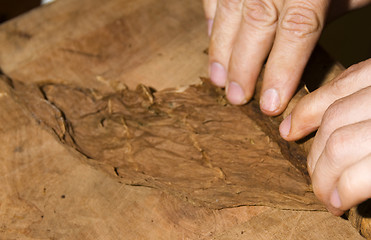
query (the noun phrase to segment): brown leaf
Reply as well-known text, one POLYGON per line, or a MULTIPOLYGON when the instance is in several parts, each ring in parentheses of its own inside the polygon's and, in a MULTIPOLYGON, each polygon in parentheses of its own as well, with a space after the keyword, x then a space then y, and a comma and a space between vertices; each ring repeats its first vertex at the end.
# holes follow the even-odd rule
POLYGON ((305 159, 305 153, 293 143, 296 148, 295 155, 276 137, 270 136, 257 122, 267 121, 264 117, 251 112, 254 103, 242 107, 232 106, 227 104, 222 94, 205 81, 203 85, 191 86, 185 89, 169 89, 158 92, 141 85, 134 91, 126 89, 111 95, 101 95, 95 90, 77 88, 72 86, 50 84, 39 87, 45 99, 28 98, 26 102, 33 115, 56 133, 60 133, 61 125, 56 119, 53 124, 46 107, 40 107, 40 103, 58 110, 64 119, 65 133, 59 136, 61 142, 75 149, 87 157, 90 164, 109 172, 112 176, 121 178, 124 183, 132 185, 139 185, 157 188, 187 200, 195 205, 218 209, 246 205, 260 205, 271 206, 283 209, 308 210, 323 210, 324 208, 316 199, 305 175, 291 164, 305 159), (39 110, 34 112, 36 103, 39 110), (286 152, 291 152, 289 157, 286 152))

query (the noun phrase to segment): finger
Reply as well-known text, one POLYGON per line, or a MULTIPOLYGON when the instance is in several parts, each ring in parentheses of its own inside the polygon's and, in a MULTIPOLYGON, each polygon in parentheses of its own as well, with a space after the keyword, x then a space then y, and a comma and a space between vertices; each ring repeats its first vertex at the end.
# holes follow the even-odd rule
MULTIPOLYGON (((371 4, 371 0, 347 0, 348 5, 348 9, 346 10, 352 10, 366 6, 370 4, 371 4)), ((347 1, 345 0, 341 0, 342 2, 347 1)))
MULTIPOLYGON (((363 159, 369 155, 371 151, 369 146, 371 146, 371 120, 365 120, 367 121, 360 122, 342 127, 334 131, 330 136, 323 151, 316 164, 312 176, 313 189, 317 197, 327 205, 331 209, 339 209, 339 198, 335 199, 332 199, 336 190, 336 186, 340 178, 347 169, 356 164, 362 159, 363 159), (334 204, 331 202, 335 200, 334 204)), ((342 211, 347 209, 341 208, 342 211)))
POLYGON ((289 141, 297 140, 307 135, 317 129, 320 125, 324 114, 331 104, 332 104, 338 99, 343 98, 370 85, 371 65, 371 59, 370 59, 355 65, 354 65, 346 70, 332 81, 331 82, 302 98, 292 111, 291 115, 284 120, 280 126, 280 133, 283 138, 289 141))
POLYGON ((337 101, 329 107, 329 108, 325 113, 323 118, 322 123, 315 137, 310 151, 307 158, 308 170, 309 174, 312 175, 318 160, 323 151, 330 136, 335 130, 347 125, 348 125, 367 120, 371 117, 371 108, 369 107, 371 104, 371 87, 367 87, 351 95, 337 101))
POLYGON ((215 14, 217 6, 217 0, 203 0, 203 5, 205 13, 206 19, 213 19, 215 18, 215 14))
POLYGON ((282 1, 264 0, 245 0, 243 5, 241 25, 238 33, 231 56, 229 65, 227 95, 228 100, 233 104, 243 104, 252 97, 255 87, 255 83, 261 70, 263 63, 267 56, 272 46, 276 29, 280 5, 282 1))
POLYGON ((371 173, 370 175, 371 167, 371 155, 369 155, 356 164, 352 166, 345 171, 340 178, 337 186, 337 190, 333 196, 331 200, 332 205, 341 210, 346 210, 366 200, 371 197, 371 173))
POLYGON ((371 3, 371 1, 369 0, 339 0, 335 1, 332 1, 330 7, 328 14, 328 20, 333 20, 338 17, 342 15, 351 10, 354 10, 365 6, 371 3))
POLYGON ((235 37, 240 25, 241 15, 241 11, 243 0, 219 0, 218 3, 215 17, 214 22, 213 30, 210 41, 209 54, 209 65, 210 77, 213 83, 218 86, 224 87, 226 82, 227 76, 227 70, 232 49, 235 37))
POLYGON ((288 0, 283 7, 279 21, 275 41, 266 66, 264 77, 260 102, 261 109, 265 114, 272 115, 276 115, 282 112, 286 107, 289 101, 293 95, 298 85, 305 66, 318 39, 322 30, 325 20, 325 16, 328 6, 328 0, 310 0, 306 1, 298 0, 288 0))
POLYGON ((206 18, 208 22, 208 36, 211 36, 212 29, 213 23, 215 16, 215 14, 217 6, 217 0, 203 0, 203 5, 205 13, 206 18))

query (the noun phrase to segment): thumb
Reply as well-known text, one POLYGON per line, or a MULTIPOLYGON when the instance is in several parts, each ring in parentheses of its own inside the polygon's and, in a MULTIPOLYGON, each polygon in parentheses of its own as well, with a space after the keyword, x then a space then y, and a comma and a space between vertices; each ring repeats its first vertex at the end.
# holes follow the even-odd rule
POLYGON ((294 108, 290 115, 286 117, 280 126, 280 133, 283 138, 288 141, 294 141, 302 138, 317 129, 320 125, 324 114, 330 105, 334 103, 337 100, 343 98, 356 92, 363 88, 367 87, 371 84, 367 80, 371 72, 371 58, 365 61, 352 66, 345 71, 329 83, 302 98, 294 108))

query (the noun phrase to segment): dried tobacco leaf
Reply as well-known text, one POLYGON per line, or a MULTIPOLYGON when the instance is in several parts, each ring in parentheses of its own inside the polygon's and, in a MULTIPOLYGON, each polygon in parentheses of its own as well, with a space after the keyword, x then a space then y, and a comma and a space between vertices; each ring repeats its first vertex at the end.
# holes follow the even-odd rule
MULTIPOLYGON (((48 84, 40 87, 44 99, 37 98, 41 94, 19 94, 33 115, 56 133, 62 143, 75 149, 87 157, 89 163, 108 172, 114 177, 120 178, 123 183, 158 188, 195 204, 218 209, 246 205, 265 205, 283 209, 306 210, 321 210, 325 208, 316 200, 305 175, 292 165, 283 151, 285 147, 277 139, 268 136, 256 122, 267 121, 257 118, 251 103, 244 107, 230 106, 226 101, 223 95, 205 81, 203 85, 191 86, 183 90, 170 89, 157 92, 141 84, 135 91, 127 89, 111 95, 101 95, 95 90, 78 88, 71 86, 48 84)), ((18 93, 30 91, 27 86, 18 85, 18 93)), ((291 153, 291 157, 304 158, 304 153, 297 149, 296 156, 291 153)))

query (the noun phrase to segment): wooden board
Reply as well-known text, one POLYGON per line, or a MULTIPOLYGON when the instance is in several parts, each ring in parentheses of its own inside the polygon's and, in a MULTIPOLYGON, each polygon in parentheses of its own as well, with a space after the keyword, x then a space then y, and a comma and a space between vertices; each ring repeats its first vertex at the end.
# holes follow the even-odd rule
MULTIPOLYGON (((0 161, 1 191, 0 214, 0 239, 247 239, 362 239, 349 222, 323 211, 290 211, 264 206, 241 206, 212 208, 187 201, 159 188, 124 183, 91 164, 81 154, 61 144, 56 134, 50 131, 25 109, 23 103, 7 79, 3 76, 0 85, 0 161)), ((200 76, 207 76, 207 57, 204 52, 207 47, 206 25, 203 18, 201 2, 196 0, 186 2, 167 0, 112 0, 103 2, 95 0, 63 0, 40 8, 26 15, 0 26, 0 65, 3 71, 14 80, 35 84, 50 83, 71 85, 82 88, 98 89, 104 94, 110 94, 125 89, 125 85, 134 88, 139 82, 160 89, 198 83, 200 76)), ((328 69, 319 69, 328 77, 328 69)))
POLYGON ((20 18, 2 25, 0 32, 1 51, 0 56, 0 65, 5 72, 14 79, 20 79, 32 82, 49 81, 65 83, 73 83, 81 86, 98 88, 105 91, 121 89, 123 83, 134 88, 140 82, 158 89, 198 82, 200 76, 205 76, 207 72, 206 63, 207 56, 203 52, 208 46, 201 6, 198 1, 191 1, 182 4, 172 1, 141 0, 107 1, 103 4, 93 1, 77 1, 63 0, 51 5, 47 5, 20 18))

